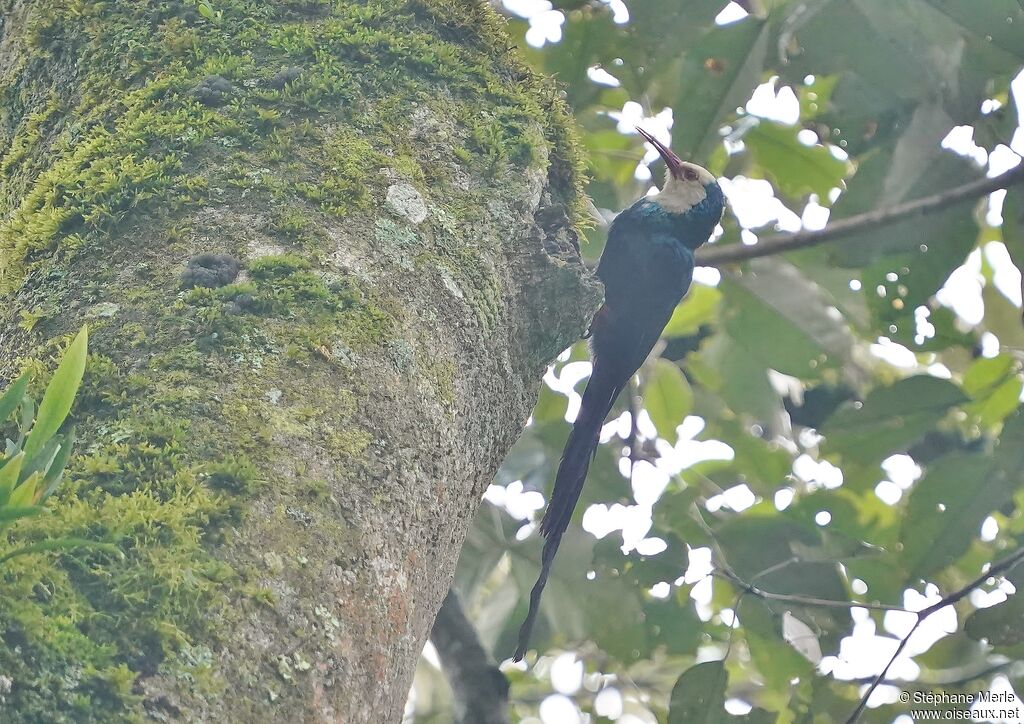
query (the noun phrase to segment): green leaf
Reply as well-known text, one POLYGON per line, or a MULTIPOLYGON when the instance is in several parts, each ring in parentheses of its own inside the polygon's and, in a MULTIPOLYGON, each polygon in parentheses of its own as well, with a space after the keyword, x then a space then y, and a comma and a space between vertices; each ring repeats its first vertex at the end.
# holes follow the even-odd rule
POLYGON ((663 62, 681 49, 693 47, 709 29, 715 30, 714 20, 722 8, 721 0, 644 0, 644 2, 634 2, 629 8, 630 43, 619 43, 643 53, 644 64, 663 62))
POLYGON ((704 531, 694 517, 693 507, 702 490, 697 486, 682 487, 675 481, 666 490, 659 499, 654 507, 653 513, 655 529, 659 531, 670 531, 693 547, 698 547, 707 537, 704 531))
POLYGON ((1024 596, 1015 594, 1007 600, 994 606, 976 611, 969 616, 965 624, 965 630, 968 635, 978 640, 983 639, 996 646, 1013 646, 1024 643, 1024 596))
POLYGON ((72 406, 84 373, 87 356, 88 336, 87 328, 83 327, 69 347, 48 386, 39 407, 36 419, 25 445, 26 458, 31 460, 57 431, 65 420, 72 406))
POLYGON ((995 335, 1004 349, 1024 349, 1024 325, 1022 321, 1021 309, 1013 304, 991 284, 987 284, 983 289, 982 294, 985 312, 984 323, 985 329, 995 335))
POLYGON ((658 358, 654 363, 652 373, 646 378, 643 390, 644 406, 658 431, 659 435, 674 445, 677 439, 677 427, 692 409, 693 403, 693 393, 684 375, 677 365, 667 360, 658 358))
POLYGON ((621 552, 622 538, 618 533, 612 533, 599 540, 594 547, 593 569, 599 578, 607 575, 628 582, 629 585, 639 589, 647 589, 660 582, 672 582, 684 574, 688 564, 688 551, 686 545, 677 537, 671 533, 663 534, 667 547, 664 551, 651 555, 643 555, 635 551, 625 554, 621 552))
POLYGON ((701 438, 727 441, 734 452, 734 457, 728 466, 757 493, 764 495, 770 494, 786 483, 788 477, 792 471, 792 457, 778 442, 766 440, 751 434, 748 427, 732 419, 716 419, 707 421, 707 426, 701 438))
POLYGON ((1018 62, 1024 61, 1024 34, 1020 29, 1024 23, 1024 9, 1017 0, 987 0, 983 2, 964 3, 960 0, 923 0, 945 17, 960 25, 963 36, 979 38, 1013 55, 1018 62))
POLYGON ((648 632, 648 639, 660 646, 664 646, 667 653, 674 655, 694 655, 701 641, 703 625, 695 610, 691 599, 680 589, 667 599, 648 599, 644 605, 645 622, 648 632))
POLYGON ((695 282, 691 287, 685 298, 675 309, 669 321, 662 332, 662 337, 675 337, 692 335, 698 331, 702 325, 710 323, 715 320, 722 297, 721 292, 715 287, 708 286, 695 282))
POLYGON ((28 506, 37 502, 37 485, 41 478, 40 474, 35 472, 21 483, 12 491, 8 500, 8 505, 15 507, 28 506))
POLYGON ((999 445, 993 454, 986 455, 957 452, 944 456, 931 465, 924 476, 915 484, 908 501, 901 532, 903 546, 902 557, 909 581, 925 578, 954 562, 978 535, 980 527, 986 517, 1009 502, 1024 482, 1024 448, 1018 444, 1024 437, 1024 414, 1019 412, 1006 422, 999 445))
POLYGON ((863 404, 845 407, 827 420, 825 430, 834 427, 861 428, 884 424, 892 418, 920 412, 941 413, 950 407, 968 399, 960 388, 947 380, 926 375, 916 375, 899 381, 889 386, 877 388, 868 395, 863 404))
POLYGON ((1002 230, 1003 241, 1014 264, 1020 270, 1024 270, 1024 186, 1018 184, 1007 190, 1002 210, 1003 221, 1002 230))
POLYGON ((831 189, 840 187, 848 169, 848 163, 837 158, 825 147, 819 144, 808 146, 797 139, 797 132, 801 129, 763 120, 743 134, 743 141, 751 153, 761 173, 770 179, 778 190, 790 197, 796 198, 808 193, 815 193, 822 199, 826 199, 831 189))
POLYGON ((911 324, 909 315, 905 315, 905 322, 897 327, 897 331, 893 332, 891 327, 887 330, 892 341, 901 344, 916 353, 944 351, 956 347, 971 349, 977 344, 976 334, 972 331, 963 332, 958 326, 960 322, 955 313, 947 307, 939 306, 930 310, 928 320, 934 331, 932 336, 921 340, 917 335, 918 331, 916 322, 911 324))
POLYGON ((839 360, 832 360, 821 345, 809 332, 768 304, 746 286, 729 277, 723 277, 721 287, 726 297, 722 316, 724 329, 747 353, 768 367, 790 375, 802 378, 816 377, 821 366, 834 366, 839 360))
POLYGON ((41 493, 39 497, 39 502, 46 500, 54 491, 58 485, 71 455, 75 439, 73 427, 63 437, 60 448, 45 473, 41 486, 41 493))
POLYGON ((961 389, 949 381, 925 375, 917 375, 899 381, 892 385, 873 389, 861 404, 847 404, 825 420, 822 431, 826 438, 825 450, 864 464, 881 460, 890 453, 902 450, 919 438, 942 418, 950 408, 969 400, 961 389))
POLYGON ((747 595, 741 602, 737 613, 743 623, 743 628, 752 660, 762 674, 767 685, 777 690, 783 690, 794 679, 807 677, 813 674, 814 667, 786 641, 783 622, 788 610, 780 615, 773 611, 760 600, 747 595))
POLYGON ((5 505, 8 501, 19 479, 22 465, 24 461, 24 453, 20 452, 13 457, 7 460, 0 470, 0 505, 5 505))
POLYGON ((967 412, 977 415, 982 425, 991 427, 999 424, 1018 407, 1021 391, 1024 387, 1024 383, 1021 379, 1017 362, 1010 355, 1001 354, 991 358, 981 358, 974 361, 966 371, 963 378, 963 388, 975 401, 964 408, 967 412))
POLYGON ((26 461, 22 469, 20 477, 23 479, 35 472, 43 472, 49 467, 59 449, 62 439, 59 435, 50 438, 40 451, 31 459, 26 461))
POLYGON ((599 11, 575 14, 572 21, 563 25, 563 37, 559 43, 540 51, 528 47, 524 49, 527 57, 531 58, 550 75, 555 76, 566 89, 568 103, 576 110, 589 107, 596 102, 603 90, 601 86, 589 81, 587 74, 589 68, 595 66, 615 70, 611 66, 622 30, 613 23, 610 12, 599 11))
POLYGON ((1009 415, 1019 407, 1021 394, 1024 389, 1024 380, 1015 375, 1007 378, 986 398, 982 401, 965 406, 966 411, 977 415, 981 424, 987 428, 998 426, 1009 415))
POLYGON ((206 19, 212 21, 218 20, 220 16, 220 12, 215 10, 212 5, 208 0, 198 0, 197 5, 197 9, 200 15, 206 19))
POLYGON ((720 139, 718 132, 721 125, 749 98, 752 91, 760 81, 770 34, 770 24, 751 16, 739 22, 713 29, 695 46, 686 53, 678 85, 678 100, 673 106, 673 149, 683 158, 690 158, 699 162, 705 159, 720 139))
POLYGON ((488 581, 495 567, 508 551, 510 541, 515 541, 515 533, 522 524, 493 504, 485 502, 479 509, 461 550, 454 585, 468 599, 475 597, 479 589, 488 581))
MULTIPOLYGON (((636 138, 625 135, 612 128, 586 132, 583 137, 586 148, 590 171, 594 177, 613 183, 617 190, 632 187, 634 175, 641 151, 636 150, 636 138)), ((600 194, 590 193, 598 206, 603 203, 617 205, 622 202, 616 193, 612 198, 601 198, 600 194)))
POLYGON ((627 581, 600 576, 594 581, 588 581, 581 574, 572 587, 574 604, 586 617, 586 639, 591 640, 605 652, 624 663, 636 662, 649 649, 644 622, 642 599, 642 590, 627 581))
POLYGON ((36 408, 34 399, 26 395, 22 400, 19 431, 19 438, 17 442, 18 449, 22 449, 25 439, 27 433, 33 424, 36 416, 36 408))
MULTIPOLYGON (((772 333, 792 335, 788 328, 793 327, 802 334, 793 340, 777 337, 770 343, 755 329, 750 337, 740 340, 750 342, 752 348, 756 346, 766 358, 778 358, 771 349, 791 345, 802 345, 807 338, 813 347, 807 346, 805 354, 811 354, 814 347, 824 355, 812 361, 815 369, 820 364, 840 367, 846 376, 858 381, 864 375, 853 355, 855 339, 843 315, 837 311, 835 299, 797 267, 780 258, 754 259, 745 274, 729 277, 729 285, 734 282, 754 296, 766 324, 768 312, 782 318, 773 323, 772 333)), ((804 369, 799 360, 795 360, 798 369, 804 369)))
POLYGON ((42 513, 46 509, 41 506, 9 506, 5 505, 0 507, 0 526, 12 522, 21 518, 33 516, 42 513))
MULTIPOLYGON (((889 0, 849 0, 841 2, 828 2, 796 30, 792 45, 801 51, 790 56, 786 76, 798 80, 809 74, 827 74, 840 72, 859 76, 878 93, 897 99, 927 97, 938 82, 934 65, 925 49, 920 47, 929 36, 921 32, 902 33, 895 30, 894 16, 907 12, 906 3, 889 0), (889 19, 888 23, 883 22, 883 14, 889 19)), ((902 25, 911 23, 912 18, 908 18, 902 25)))
POLYGON ((800 106, 800 119, 811 120, 821 115, 829 103, 839 77, 838 75, 829 75, 827 76, 816 76, 811 84, 802 86, 797 89, 800 106))
POLYGON ((547 385, 542 385, 533 413, 534 423, 544 423, 555 422, 563 420, 568 406, 568 398, 563 394, 550 389, 547 385))
POLYGON ((761 421, 771 421, 781 410, 781 400, 769 383, 766 367, 728 334, 716 334, 702 346, 700 354, 688 359, 688 372, 702 385, 718 392, 729 407, 736 413, 746 413, 761 421))
POLYGON ((0 422, 6 421, 14 410, 22 401, 30 377, 27 373, 23 373, 7 390, 0 399, 0 422))
POLYGON ((716 660, 698 664, 685 671, 677 680, 671 692, 669 707, 668 724, 719 724, 728 720, 728 716, 724 708, 726 687, 728 683, 728 677, 722 660, 716 660))
POLYGON ((906 197, 931 169, 933 163, 946 152, 941 148, 941 141, 955 124, 938 100, 930 99, 919 104, 912 114, 906 129, 893 146, 892 161, 884 184, 880 190, 880 197, 890 203, 903 202, 906 197))
POLYGON ((903 544, 902 557, 909 582, 926 577, 946 567, 962 554, 977 535, 981 524, 987 514, 1010 497, 1007 492, 993 489, 985 483, 991 478, 993 462, 984 456, 961 453, 952 453, 937 460, 915 485, 908 500, 901 536, 903 544))

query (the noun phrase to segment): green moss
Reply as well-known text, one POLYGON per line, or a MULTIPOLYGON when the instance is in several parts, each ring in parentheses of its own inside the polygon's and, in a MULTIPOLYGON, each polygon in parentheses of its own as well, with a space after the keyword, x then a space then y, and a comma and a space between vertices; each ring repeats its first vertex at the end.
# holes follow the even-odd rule
MULTIPOLYGON (((111 721, 128 717, 140 700, 133 687, 139 671, 151 670, 187 639, 182 621, 200 622, 221 597, 215 591, 230 572, 208 558, 199 535, 218 506, 214 498, 199 489, 162 500, 142 490, 129 495, 68 499, 54 508, 54 515, 18 527, 21 540, 31 540, 36 536, 75 536, 117 543, 124 557, 82 549, 57 556, 34 555, 13 559, 2 569, 3 596, 0 611, 4 625, 3 645, 0 649, 0 667, 16 683, 6 703, 21 721, 111 721)), ((202 633, 195 622, 188 624, 188 636, 202 633)))
POLYGON ((302 272, 311 268, 311 262, 297 255, 291 254, 284 254, 280 255, 272 255, 255 260, 249 266, 249 272, 254 278, 265 280, 283 279, 298 272, 302 272))
POLYGON ((434 381, 435 388, 439 399, 446 403, 450 403, 454 398, 454 382, 457 370, 453 361, 446 359, 441 360, 436 360, 429 371, 434 381))
POLYGON ((369 432, 356 428, 346 428, 344 429, 327 431, 326 441, 329 448, 338 458, 345 459, 360 457, 374 439, 369 432))
POLYGON ((196 288, 188 291, 183 299, 202 334, 204 348, 227 350, 250 343, 256 328, 267 324, 268 318, 281 321, 272 327, 278 339, 285 339, 292 360, 310 360, 315 353, 328 361, 332 359, 330 349, 339 343, 357 349, 384 342, 394 331, 394 321, 353 280, 328 276, 313 270, 313 262, 295 254, 265 256, 252 262, 248 270, 252 282, 212 289, 196 288))
MULTIPOLYGON (((55 95, 51 96, 50 100, 39 110, 32 113, 25 117, 21 128, 8 145, 6 153, 0 157, 0 175, 9 176, 27 159, 29 152, 43 142, 46 132, 57 124, 60 113, 64 110, 55 95)), ((5 194, 0 209, 7 210, 13 198, 5 194)))
POLYGON ((208 484, 214 488, 237 494, 242 493, 250 493, 256 490, 259 480, 259 471, 250 459, 243 457, 231 456, 224 460, 214 462, 208 465, 205 472, 208 484))
POLYGON ((273 228, 280 234, 289 238, 298 240, 302 238, 310 227, 310 223, 308 219, 308 214, 301 210, 295 209, 285 209, 278 214, 274 221, 273 228))

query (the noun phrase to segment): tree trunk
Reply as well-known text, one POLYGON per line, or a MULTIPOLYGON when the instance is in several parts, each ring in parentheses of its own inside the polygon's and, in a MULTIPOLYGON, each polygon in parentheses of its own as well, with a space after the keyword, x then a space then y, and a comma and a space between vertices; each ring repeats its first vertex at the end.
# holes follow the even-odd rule
POLYGON ((22 540, 69 534, 117 543, 124 556, 88 549, 14 559, 0 568, 0 710, 4 721, 116 721, 120 720, 393 722, 399 720, 417 657, 452 575, 462 540, 486 485, 529 414, 544 364, 581 333, 600 295, 579 264, 573 227, 582 195, 571 125, 555 90, 520 64, 496 15, 476 0, 280 1, 0 0, 0 287, 7 377, 29 358, 50 360, 68 336, 88 321, 92 356, 74 414, 80 443, 51 515, 15 529, 22 540))

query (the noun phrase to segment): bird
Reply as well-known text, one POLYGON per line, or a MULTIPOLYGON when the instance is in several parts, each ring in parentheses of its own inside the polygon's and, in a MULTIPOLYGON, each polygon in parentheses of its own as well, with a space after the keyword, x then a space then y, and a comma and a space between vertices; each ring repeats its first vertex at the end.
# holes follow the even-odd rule
POLYGON ((531 592, 528 613, 519 632, 514 662, 524 658, 551 566, 584 486, 590 464, 596 452, 603 423, 621 391, 647 358, 676 307, 691 286, 696 250, 709 239, 724 215, 725 199, 717 179, 706 168, 685 161, 646 130, 638 127, 637 132, 656 149, 666 166, 665 180, 659 192, 641 198, 615 217, 610 226, 606 245, 595 273, 604 285, 605 299, 592 320, 588 333, 593 369, 582 399, 581 406, 564 448, 547 508, 540 524, 540 533, 545 539, 538 578, 531 592))

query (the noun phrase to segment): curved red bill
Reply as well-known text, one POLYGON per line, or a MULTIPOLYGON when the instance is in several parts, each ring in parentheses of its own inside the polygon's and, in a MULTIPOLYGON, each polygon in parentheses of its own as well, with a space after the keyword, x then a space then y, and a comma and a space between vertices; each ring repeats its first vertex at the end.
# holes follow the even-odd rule
POLYGON ((659 141, 651 134, 642 128, 636 127, 637 132, 647 141, 652 144, 661 156, 672 175, 676 177, 682 166, 683 162, 670 148, 659 141))

